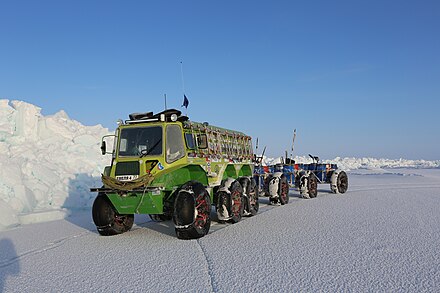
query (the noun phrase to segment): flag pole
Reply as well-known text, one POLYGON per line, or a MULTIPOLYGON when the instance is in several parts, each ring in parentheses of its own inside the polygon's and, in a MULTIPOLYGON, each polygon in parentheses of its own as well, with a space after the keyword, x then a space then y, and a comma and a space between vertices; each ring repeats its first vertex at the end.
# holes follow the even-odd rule
MULTIPOLYGON (((186 97, 185 88, 184 78, 183 67, 183 61, 180 61, 181 77, 182 86, 182 90, 184 98, 184 104, 185 102, 186 97)), ((188 115, 187 105, 185 106, 186 110, 185 116, 189 116, 188 115)))
POLYGON ((182 90, 183 94, 185 94, 185 86, 184 81, 183 66, 183 62, 181 61, 180 60, 181 74, 182 90))

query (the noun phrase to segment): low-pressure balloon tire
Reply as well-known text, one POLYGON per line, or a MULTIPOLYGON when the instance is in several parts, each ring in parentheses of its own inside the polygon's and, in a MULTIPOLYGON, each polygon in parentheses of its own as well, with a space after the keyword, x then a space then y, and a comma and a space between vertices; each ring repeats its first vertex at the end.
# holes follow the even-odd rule
POLYGON ((312 173, 309 174, 308 185, 308 189, 310 198, 316 198, 318 193, 318 184, 316 176, 312 173))
POLYGON ((229 217, 231 210, 231 199, 230 195, 226 192, 225 191, 222 191, 218 192, 216 197, 217 199, 216 209, 217 213, 218 221, 220 223, 225 223, 229 218, 229 217))
POLYGON ((285 175, 283 174, 280 179, 279 182, 278 194, 281 205, 284 205, 288 203, 289 201, 289 186, 288 181, 285 175))
POLYGON ((209 231, 211 223, 211 219, 210 215, 211 211, 211 204, 210 197, 204 186, 200 183, 196 181, 189 181, 181 187, 177 194, 177 195, 174 205, 174 212, 173 219, 175 226, 175 230, 176 234, 179 239, 196 239, 205 236, 209 231))
POLYGON ((256 181, 253 177, 247 177, 243 176, 245 177, 240 177, 238 180, 242 186, 243 192, 247 196, 243 196, 243 201, 244 211, 247 215, 252 216, 256 215, 258 213, 259 207, 259 194, 257 186, 256 181))
POLYGON ((346 192, 348 188, 348 178, 347 174, 343 171, 342 170, 339 174, 337 179, 337 183, 338 193, 340 193, 342 194, 346 192))
POLYGON ((232 223, 236 223, 240 221, 242 218, 244 209, 243 192, 241 184, 237 181, 234 181, 231 185, 229 191, 230 189, 231 203, 231 216, 230 220, 232 223))
POLYGON ((134 214, 129 214, 123 215, 118 213, 106 195, 99 194, 96 198, 93 204, 92 211, 92 217, 94 222, 97 227, 98 233, 104 236, 108 236, 120 234, 128 231, 132 228, 134 220, 134 214))

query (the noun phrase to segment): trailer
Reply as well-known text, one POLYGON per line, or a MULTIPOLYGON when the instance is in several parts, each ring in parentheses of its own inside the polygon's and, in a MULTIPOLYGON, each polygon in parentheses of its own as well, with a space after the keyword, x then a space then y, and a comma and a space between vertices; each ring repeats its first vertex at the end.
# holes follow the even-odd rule
POLYGON ((310 155, 313 163, 296 163, 292 160, 286 158, 286 162, 268 166, 263 166, 260 161, 256 160, 256 165, 254 168, 254 178, 260 191, 260 195, 269 197, 271 203, 276 204, 276 203, 285 204, 288 200, 279 198, 276 193, 271 192, 271 187, 278 182, 286 182, 289 187, 298 189, 302 198, 315 198, 318 193, 318 184, 330 184, 330 189, 333 193, 342 194, 346 192, 348 188, 348 177, 345 171, 338 168, 337 164, 331 163, 319 163, 319 157, 310 155))

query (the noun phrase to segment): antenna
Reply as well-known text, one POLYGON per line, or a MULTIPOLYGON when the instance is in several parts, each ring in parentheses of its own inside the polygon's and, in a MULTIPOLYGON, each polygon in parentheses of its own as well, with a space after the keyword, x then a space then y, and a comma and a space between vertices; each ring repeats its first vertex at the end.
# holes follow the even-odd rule
POLYGON ((291 151, 290 159, 292 160, 294 148, 294 146, 296 135, 296 129, 294 129, 293 136, 291 151))
POLYGON ((165 110, 167 110, 167 96, 168 95, 164 94, 164 100, 165 106, 165 110))
POLYGON ((183 94, 185 94, 185 86, 184 81, 183 66, 183 62, 181 61, 180 60, 181 74, 182 90, 183 94))
POLYGON ((183 63, 184 62, 180 61, 181 73, 182 89, 184 99, 182 107, 183 106, 185 106, 186 110, 185 116, 188 116, 187 112, 188 110, 188 100, 186 96, 185 89, 184 79, 183 68, 183 63))

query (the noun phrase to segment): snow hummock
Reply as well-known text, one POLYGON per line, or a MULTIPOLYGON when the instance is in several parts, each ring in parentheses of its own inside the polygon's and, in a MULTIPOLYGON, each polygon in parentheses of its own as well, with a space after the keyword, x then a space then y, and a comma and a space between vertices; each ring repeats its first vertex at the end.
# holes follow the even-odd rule
MULTIPOLYGON (((89 192, 89 188, 101 186, 100 175, 105 166, 110 162, 110 157, 101 155, 99 146, 103 135, 109 134, 109 130, 100 125, 92 126, 85 126, 69 117, 67 113, 62 110, 53 115, 43 116, 40 107, 21 101, 0 100, 0 231, 18 225, 59 219, 65 217, 75 210, 91 208, 95 194, 89 192)), ((440 168, 440 161, 408 160, 401 159, 397 160, 366 158, 338 158, 322 161, 337 163, 340 169, 347 170, 391 168, 440 168)), ((301 163, 311 163, 311 158, 304 156, 296 156, 295 161, 301 163)), ((281 158, 271 159, 265 157, 265 164, 273 164, 279 162, 281 158)))
POLYGON ((93 199, 93 195, 87 190, 92 186, 99 185, 100 174, 105 166, 109 162, 109 158, 101 155, 99 146, 102 136, 108 134, 109 130, 100 125, 92 126, 85 126, 77 121, 73 120, 63 111, 47 116, 41 115, 41 108, 22 101, 0 100, 0 230, 21 224, 63 218, 68 212, 68 208, 78 208, 89 207, 93 199))
MULTIPOLYGON (((337 157, 333 159, 325 159, 320 161, 320 163, 333 163, 337 164, 339 169, 342 169, 348 171, 352 170, 363 169, 404 168, 440 168, 440 160, 433 161, 423 160, 409 160, 401 158, 397 160, 396 159, 374 158, 359 158, 347 157, 343 158, 337 157)), ((265 156, 263 158, 263 165, 272 165, 283 162, 281 157, 273 158, 269 158, 265 156)), ((307 156, 295 156, 294 159, 296 163, 312 163, 312 159, 307 156)))

